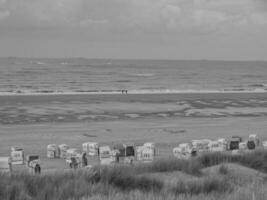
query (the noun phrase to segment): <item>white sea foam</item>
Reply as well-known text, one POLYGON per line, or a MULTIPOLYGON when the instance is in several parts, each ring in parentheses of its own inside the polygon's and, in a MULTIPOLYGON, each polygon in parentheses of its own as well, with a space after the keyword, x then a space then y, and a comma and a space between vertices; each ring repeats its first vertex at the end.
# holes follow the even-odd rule
POLYGON ((139 73, 137 74, 132 74, 133 76, 144 77, 151 77, 155 75, 151 73, 139 73))
POLYGON ((120 94, 125 95, 130 94, 200 94, 219 93, 223 93, 227 94, 234 93, 267 93, 267 90, 263 89, 259 89, 235 90, 195 90, 192 89, 184 90, 164 89, 156 89, 152 90, 127 90, 127 94, 125 92, 126 90, 102 90, 96 91, 98 90, 86 91, 82 92, 68 91, 54 91, 44 92, 36 91, 38 92, 33 91, 29 91, 9 92, 0 92, 0 96, 13 96, 18 95, 16 96, 33 95, 37 95, 35 96, 42 95, 84 95, 95 94, 93 95, 100 94, 120 94))
POLYGON ((31 64, 40 65, 45 65, 46 63, 39 61, 30 61, 31 64))

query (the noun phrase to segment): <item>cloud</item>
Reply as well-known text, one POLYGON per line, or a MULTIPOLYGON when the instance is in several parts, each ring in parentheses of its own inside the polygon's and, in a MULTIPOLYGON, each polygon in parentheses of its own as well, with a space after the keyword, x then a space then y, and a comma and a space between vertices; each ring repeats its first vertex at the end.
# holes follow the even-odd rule
POLYGON ((6 20, 5 25, 14 26, 37 26, 37 27, 41 26, 70 25, 77 22, 76 21, 79 17, 79 12, 82 8, 82 0, 23 0, 1 0, 3 4, 0 4, 0 9, 4 10, 5 12, 9 12, 9 16, 6 20))
POLYGON ((213 31, 230 30, 235 27, 263 26, 267 24, 267 17, 266 12, 260 5, 266 5, 266 0, 171 0, 0 0, 0 26, 11 27, 47 27, 54 28, 65 27, 86 28, 103 29, 103 27, 115 31, 148 31, 153 32, 202 31, 206 32, 213 31))
POLYGON ((5 10, 6 11, 0 11, 0 20, 2 20, 8 17, 9 17, 10 14, 9 11, 5 10))
POLYGON ((9 12, 9 11, 5 9, 5 6, 6 0, 0 0, 0 20, 2 20, 8 17, 10 13, 9 12))

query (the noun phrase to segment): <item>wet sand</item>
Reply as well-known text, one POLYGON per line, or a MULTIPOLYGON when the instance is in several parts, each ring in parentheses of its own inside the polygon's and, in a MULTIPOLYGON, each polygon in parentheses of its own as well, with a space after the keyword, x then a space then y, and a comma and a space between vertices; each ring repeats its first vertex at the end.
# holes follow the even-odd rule
POLYGON ((267 116, 267 93, 212 93, 210 94, 123 94, 101 95, 50 95, 32 96, 28 95, 24 96, 0 96, 0 124, 26 124, 68 122, 81 122, 110 121, 119 120, 170 117, 168 118, 183 117, 238 117, 242 116, 246 117, 263 116, 267 116))
MULTIPOLYGON (((46 159, 46 148, 47 144, 54 143, 58 144, 65 143, 73 147, 81 149, 81 143, 89 141, 94 141, 111 145, 118 142, 130 142, 141 143, 150 141, 156 142, 162 156, 170 156, 172 152, 172 148, 182 142, 188 142, 193 139, 207 138, 214 139, 221 137, 229 137, 232 135, 239 135, 245 138, 250 134, 257 134, 262 138, 267 139, 267 94, 263 93, 247 94, 241 94, 236 94, 134 94, 120 95, 58 95, 36 96, 0 96, 0 148, 1 156, 9 155, 9 150, 12 145, 23 147, 26 154, 40 154, 43 166, 46 169, 66 168, 64 160, 52 160, 46 159)), ((93 164, 97 160, 90 160, 89 164, 93 164)))

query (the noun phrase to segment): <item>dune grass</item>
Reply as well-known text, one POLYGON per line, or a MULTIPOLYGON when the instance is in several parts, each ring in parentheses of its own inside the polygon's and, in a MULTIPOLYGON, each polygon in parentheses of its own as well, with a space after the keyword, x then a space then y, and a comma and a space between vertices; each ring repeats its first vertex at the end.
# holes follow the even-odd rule
POLYGON ((229 178, 225 177, 220 177, 217 176, 213 177, 206 177, 202 179, 196 180, 179 180, 176 184, 170 191, 176 195, 181 195, 181 194, 193 196, 192 195, 204 194, 208 194, 213 192, 220 193, 224 193, 233 191, 234 187, 231 182, 229 178))
POLYGON ((169 157, 171 158, 162 158, 164 159, 157 160, 152 163, 141 164, 134 166, 134 169, 135 173, 146 173, 165 172, 180 171, 188 174, 195 175, 200 175, 201 173, 201 167, 202 169, 201 163, 196 160, 181 160, 173 158, 169 157))
POLYGON ((253 169, 258 170, 262 172, 267 173, 267 151, 265 150, 258 150, 254 151, 248 152, 242 154, 232 155, 233 154, 227 152, 219 153, 207 153, 202 155, 197 158, 199 163, 203 166, 201 167, 207 167, 224 163, 237 163, 244 166, 249 167, 253 169))
POLYGON ((132 191, 128 193, 114 192, 110 193, 109 196, 104 195, 100 194, 97 194, 88 198, 84 198, 83 200, 112 200, 110 199, 119 200, 126 200, 124 199, 131 200, 251 200, 253 199, 253 195, 254 193, 255 200, 266 200, 267 198, 266 185, 262 185, 257 188, 247 187, 238 188, 234 191, 230 192, 226 192, 222 194, 214 193, 206 194, 188 195, 184 194, 176 195, 172 193, 168 192, 163 192, 159 194, 157 192, 156 194, 152 192, 148 193, 144 193, 139 191, 132 191))
MULTIPOLYGON (((82 170, 63 172, 57 172, 34 176, 26 173, 4 174, 0 174, 0 200, 45 200, 100 199, 139 199, 182 199, 205 199, 209 200, 214 199, 241 199, 242 193, 246 191, 245 188, 254 192, 258 199, 266 199, 267 194, 266 185, 267 180, 257 184, 257 188, 252 182, 245 183, 241 183, 236 176, 232 175, 224 162, 233 162, 256 169, 263 172, 267 172, 267 151, 256 151, 243 155, 235 155, 219 153, 211 153, 189 160, 163 159, 147 164, 139 164, 131 166, 96 166, 89 170, 82 170), (179 171, 192 175, 195 179, 183 180, 177 180, 173 185, 168 185, 162 180, 158 178, 147 176, 150 173, 161 172, 159 173, 179 171), (216 164, 221 164, 216 175, 209 176, 201 173, 202 169, 216 164)), ((246 196, 241 200, 251 199, 246 196)))

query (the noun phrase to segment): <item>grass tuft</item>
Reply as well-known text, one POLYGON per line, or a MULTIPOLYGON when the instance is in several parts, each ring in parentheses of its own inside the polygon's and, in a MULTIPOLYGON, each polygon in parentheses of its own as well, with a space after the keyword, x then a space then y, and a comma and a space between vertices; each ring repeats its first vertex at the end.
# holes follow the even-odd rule
POLYGON ((219 174, 224 175, 228 175, 229 173, 229 169, 226 165, 222 164, 222 166, 221 164, 218 170, 219 174))
POLYGON ((253 151, 242 154, 234 155, 228 152, 220 153, 207 153, 198 157, 198 161, 202 166, 203 167, 207 167, 224 163, 237 163, 250 168, 261 171, 262 172, 267 173, 267 151, 265 150, 256 150, 258 151, 253 151))
POLYGON ((214 193, 222 193, 229 192, 233 191, 234 187, 229 181, 228 179, 224 177, 225 178, 218 177, 214 176, 216 177, 207 177, 202 179, 196 180, 184 181, 182 180, 177 182, 176 186, 172 189, 172 192, 176 195, 182 195, 180 194, 191 195, 205 194, 214 193))

